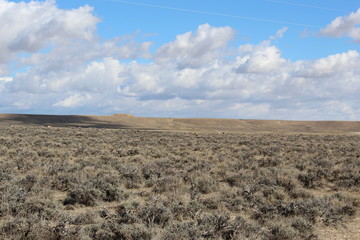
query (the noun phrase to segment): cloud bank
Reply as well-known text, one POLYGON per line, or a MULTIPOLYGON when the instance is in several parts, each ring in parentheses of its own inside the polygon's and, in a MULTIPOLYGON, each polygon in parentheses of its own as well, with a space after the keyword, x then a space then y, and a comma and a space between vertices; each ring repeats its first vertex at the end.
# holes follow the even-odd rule
POLYGON ((360 20, 360 7, 357 11, 345 16, 338 17, 334 20, 327 26, 323 29, 321 30, 321 34, 332 37, 340 37, 347 36, 351 38, 356 42, 360 43, 360 26, 359 28, 360 20))
MULTIPOLYGON (((0 27, 0 62, 0 112, 16 112, 62 114, 111 114, 119 112, 131 113, 140 116, 250 118, 318 120, 322 119, 359 120, 360 114, 358 93, 360 89, 360 55, 358 51, 353 50, 310 61, 291 61, 283 58, 281 50, 272 42, 286 36, 286 28, 282 28, 274 35, 257 44, 245 44, 235 47, 231 44, 236 35, 236 30, 228 26, 219 27, 203 24, 196 29, 176 36, 173 41, 164 44, 152 53, 149 50, 152 43, 137 41, 135 36, 122 36, 109 40, 101 40, 96 33, 96 27, 99 20, 93 13, 93 9, 89 6, 68 10, 59 9, 54 1, 19 3, 0 0, 0 22, 8 23, 0 27)), ((358 12, 336 19, 321 31, 325 35, 339 37, 347 34, 357 41, 356 28, 358 12)))

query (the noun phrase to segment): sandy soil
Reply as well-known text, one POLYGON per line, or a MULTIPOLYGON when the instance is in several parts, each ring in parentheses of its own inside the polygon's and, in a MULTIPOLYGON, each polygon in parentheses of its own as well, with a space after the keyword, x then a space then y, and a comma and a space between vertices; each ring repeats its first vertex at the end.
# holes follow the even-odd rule
POLYGON ((335 228, 333 227, 327 227, 319 229, 318 235, 319 239, 320 240, 359 240, 360 238, 360 216, 358 216, 344 226, 335 228))

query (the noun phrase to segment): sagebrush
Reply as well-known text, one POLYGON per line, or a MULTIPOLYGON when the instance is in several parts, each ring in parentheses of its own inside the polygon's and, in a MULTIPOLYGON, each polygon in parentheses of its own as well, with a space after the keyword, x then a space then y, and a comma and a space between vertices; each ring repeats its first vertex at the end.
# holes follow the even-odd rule
POLYGON ((326 225, 346 224, 359 210, 360 170, 360 136, 352 135, 262 134, 224 134, 103 129, 87 128, 51 128, 24 126, 2 127, 0 129, 0 239, 7 239, 302 239, 316 239, 316 229, 326 225))

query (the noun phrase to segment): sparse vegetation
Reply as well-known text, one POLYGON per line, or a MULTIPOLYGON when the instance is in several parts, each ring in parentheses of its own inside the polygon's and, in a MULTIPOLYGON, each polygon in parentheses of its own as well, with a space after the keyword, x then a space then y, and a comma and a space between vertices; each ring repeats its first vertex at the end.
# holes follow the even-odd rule
POLYGON ((338 226, 346 224, 360 209, 360 135, 254 134, 225 134, 173 132, 85 128, 49 128, 29 126, 0 127, 0 129, 0 239, 186 239, 316 239, 316 229, 326 226, 338 226))

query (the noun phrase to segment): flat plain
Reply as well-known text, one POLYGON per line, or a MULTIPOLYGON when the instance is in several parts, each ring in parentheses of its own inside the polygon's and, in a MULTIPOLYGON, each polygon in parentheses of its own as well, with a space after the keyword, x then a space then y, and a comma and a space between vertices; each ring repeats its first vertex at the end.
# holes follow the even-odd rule
POLYGON ((141 118, 129 115, 99 116, 60 116, 0 114, 0 239, 274 239, 359 239, 360 179, 360 122, 323 122, 205 119, 141 118))

